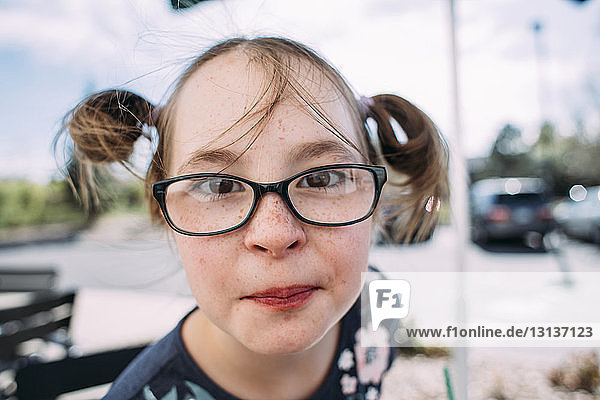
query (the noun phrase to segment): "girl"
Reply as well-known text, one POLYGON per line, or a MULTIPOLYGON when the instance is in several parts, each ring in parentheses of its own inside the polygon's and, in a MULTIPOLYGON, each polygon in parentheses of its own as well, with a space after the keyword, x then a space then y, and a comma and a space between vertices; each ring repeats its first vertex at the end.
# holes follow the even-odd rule
POLYGON ((115 381, 105 399, 378 399, 382 375, 390 365, 389 351, 369 352, 356 341, 361 318, 357 299, 362 288, 361 273, 367 270, 371 231, 380 196, 387 202, 386 216, 395 219, 396 239, 419 240, 429 235, 436 217, 426 205, 445 196, 447 155, 444 144, 432 122, 418 109, 397 95, 382 95, 358 99, 338 72, 306 46, 288 39, 264 37, 251 40, 236 38, 218 44, 195 59, 178 80, 166 104, 162 108, 126 90, 108 90, 89 96, 68 114, 63 128, 74 140, 73 153, 79 169, 78 188, 83 199, 97 199, 92 173, 97 163, 117 162, 126 166, 137 138, 153 139, 149 128, 156 127, 158 142, 146 179, 153 219, 171 228, 197 308, 188 314, 171 333, 147 349, 115 381), (409 141, 400 143, 393 129, 392 118, 402 127, 409 141), (376 132, 369 133, 366 122, 369 117, 377 123, 376 132))

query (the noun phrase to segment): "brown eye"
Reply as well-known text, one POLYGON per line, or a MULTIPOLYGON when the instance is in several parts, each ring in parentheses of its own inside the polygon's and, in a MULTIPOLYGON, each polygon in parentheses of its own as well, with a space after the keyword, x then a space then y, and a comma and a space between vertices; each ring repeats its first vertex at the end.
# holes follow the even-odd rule
POLYGON ((216 196, 220 198, 227 195, 232 195, 238 192, 243 192, 245 189, 241 183, 232 179, 214 177, 210 178, 206 178, 194 180, 187 189, 187 192, 194 197, 198 199, 203 198, 212 198, 216 196))
POLYGON ((344 171, 336 170, 325 170, 327 171, 322 171, 311 173, 301 178, 296 187, 305 188, 329 188, 335 186, 342 185, 346 183, 346 175, 344 171))
POLYGON ((211 192, 217 194, 229 193, 233 190, 235 182, 231 180, 224 179, 216 180, 218 179, 214 179, 209 182, 210 193, 211 192))
POLYGON ((327 172, 321 172, 319 173, 313 174, 306 177, 306 184, 311 187, 323 187, 328 185, 330 181, 330 174, 327 172))

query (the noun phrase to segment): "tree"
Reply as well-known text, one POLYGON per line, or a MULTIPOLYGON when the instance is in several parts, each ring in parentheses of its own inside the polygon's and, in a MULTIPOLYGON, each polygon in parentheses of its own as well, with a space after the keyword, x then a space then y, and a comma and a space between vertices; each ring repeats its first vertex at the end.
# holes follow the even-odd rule
POLYGON ((521 130, 510 124, 506 124, 499 133, 492 148, 492 156, 496 155, 507 156, 516 155, 524 153, 527 149, 522 139, 521 130))
POLYGON ((522 138, 521 130, 510 124, 506 124, 500 131, 493 145, 485 167, 484 177, 500 177, 523 176, 530 176, 535 175, 535 166, 528 153, 528 149, 522 138))

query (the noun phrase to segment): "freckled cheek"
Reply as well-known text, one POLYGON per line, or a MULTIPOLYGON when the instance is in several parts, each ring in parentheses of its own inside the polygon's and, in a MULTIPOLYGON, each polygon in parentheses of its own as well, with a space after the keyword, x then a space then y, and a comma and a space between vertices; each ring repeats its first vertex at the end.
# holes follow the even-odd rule
POLYGON ((206 238, 178 237, 176 241, 178 249, 187 277, 191 289, 195 297, 200 301, 201 298, 213 295, 215 293, 227 293, 227 288, 231 286, 231 280, 238 278, 232 274, 231 268, 235 265, 233 252, 221 241, 215 241, 215 238, 206 238))
POLYGON ((368 256, 370 245, 370 223, 360 223, 352 226, 340 228, 335 228, 324 232, 324 236, 317 242, 322 245, 321 253, 327 254, 334 268, 336 283, 340 289, 347 290, 360 290, 361 272, 367 271, 368 260, 368 256))

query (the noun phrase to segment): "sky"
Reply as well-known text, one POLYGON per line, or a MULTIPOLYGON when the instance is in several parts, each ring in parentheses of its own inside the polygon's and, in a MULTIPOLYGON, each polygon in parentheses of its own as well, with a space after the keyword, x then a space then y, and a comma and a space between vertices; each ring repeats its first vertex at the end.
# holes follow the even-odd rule
POLYGON ((132 89, 157 102, 164 101, 170 85, 191 58, 218 41, 233 36, 281 35, 298 40, 313 48, 338 68, 359 94, 394 93, 406 98, 424 110, 436 123, 451 145, 462 143, 461 153, 468 157, 486 156, 499 130, 508 122, 522 129, 525 141, 534 142, 543 119, 554 121, 562 135, 573 133, 579 120, 591 135, 600 131, 600 0, 589 0, 582 4, 569 0, 456 0, 460 114, 461 125, 460 142, 454 128, 448 0, 211 0, 184 12, 172 12, 168 0, 52 0, 5 0, 0 3, 0 178, 24 178, 42 182, 58 174, 51 143, 63 115, 88 92, 115 87, 132 89), (540 21, 542 28, 538 34, 538 55, 533 27, 534 21, 540 21))

